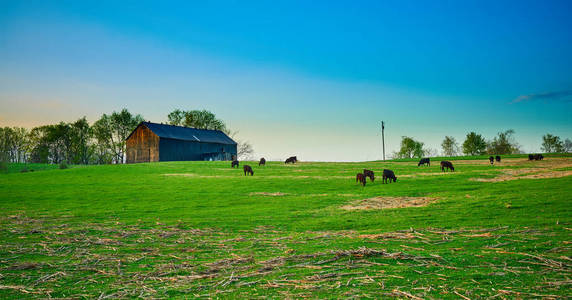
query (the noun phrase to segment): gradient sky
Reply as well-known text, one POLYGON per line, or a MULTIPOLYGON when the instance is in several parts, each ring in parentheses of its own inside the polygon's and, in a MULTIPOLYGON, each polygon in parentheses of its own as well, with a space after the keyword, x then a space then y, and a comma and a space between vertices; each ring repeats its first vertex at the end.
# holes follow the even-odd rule
POLYGON ((302 160, 353 161, 381 159, 380 120, 386 120, 386 153, 397 150, 401 136, 411 136, 440 151, 440 143, 446 134, 462 142, 469 131, 476 131, 491 140, 499 131, 514 129, 524 152, 540 151, 541 136, 547 132, 572 139, 572 1, 298 1, 148 1, 0 1, 0 126, 33 126, 75 120, 85 115, 91 123, 101 115, 125 107, 153 122, 164 122, 172 109, 209 109, 239 132, 238 139, 251 141, 258 156, 277 160, 295 154, 302 160))

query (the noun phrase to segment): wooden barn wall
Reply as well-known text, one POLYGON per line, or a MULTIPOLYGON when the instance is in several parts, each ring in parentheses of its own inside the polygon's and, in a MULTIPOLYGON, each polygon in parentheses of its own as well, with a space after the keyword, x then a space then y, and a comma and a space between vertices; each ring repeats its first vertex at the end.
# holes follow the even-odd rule
POLYGON ((131 136, 126 142, 126 163, 153 162, 159 161, 159 137, 151 131, 151 130, 144 126, 139 126, 131 136))
POLYGON ((162 138, 159 143, 160 153, 159 161, 200 161, 205 160, 205 154, 210 153, 218 153, 223 151, 230 154, 228 156, 237 154, 237 146, 233 145, 210 143, 206 143, 168 139, 162 138))

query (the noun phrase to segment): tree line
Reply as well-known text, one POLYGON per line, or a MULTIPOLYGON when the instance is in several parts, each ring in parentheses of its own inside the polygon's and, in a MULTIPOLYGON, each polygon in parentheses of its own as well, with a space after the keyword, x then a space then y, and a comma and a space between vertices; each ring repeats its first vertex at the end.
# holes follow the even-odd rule
MULTIPOLYGON (((61 122, 57 124, 39 126, 30 130, 22 127, 0 127, 0 162, 28 163, 75 164, 117 164, 125 162, 125 140, 129 135, 144 118, 140 115, 130 113, 126 108, 117 113, 104 114, 96 121, 91 126, 85 117, 81 118, 74 122, 61 122)), ((233 137, 236 133, 227 128, 226 124, 211 112, 204 110, 197 110, 183 111, 176 109, 167 116, 169 124, 204 129, 220 130, 233 137)), ((239 156, 250 155, 253 151, 249 142, 238 142, 239 156)))
MULTIPOLYGON (((514 130, 510 129, 499 133, 491 140, 487 141, 482 135, 475 132, 471 132, 466 135, 465 139, 461 145, 457 142, 455 138, 447 135, 441 143, 442 153, 443 156, 455 156, 462 154, 471 156, 488 154, 493 155, 504 155, 509 154, 522 153, 520 146, 514 138, 514 130)), ((424 143, 403 135, 400 145, 399 151, 392 153, 395 158, 419 158, 425 156, 436 156, 437 151, 425 147, 424 143)), ((563 141, 560 137, 547 133, 542 138, 543 142, 541 148, 544 153, 553 153, 572 152, 572 142, 569 138, 563 141)))

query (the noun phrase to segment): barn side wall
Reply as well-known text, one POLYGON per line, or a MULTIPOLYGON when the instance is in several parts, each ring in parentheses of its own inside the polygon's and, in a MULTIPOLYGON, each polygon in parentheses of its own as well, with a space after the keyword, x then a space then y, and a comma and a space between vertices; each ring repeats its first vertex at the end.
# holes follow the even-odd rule
POLYGON ((129 163, 154 162, 159 161, 159 137, 155 134, 149 129, 145 126, 139 126, 130 137, 126 142, 126 162, 129 163))
POLYGON ((210 143, 205 143, 190 141, 186 141, 171 139, 161 138, 159 144, 160 152, 159 161, 196 161, 211 160, 230 160, 232 155, 237 155, 237 145, 233 145, 210 143))

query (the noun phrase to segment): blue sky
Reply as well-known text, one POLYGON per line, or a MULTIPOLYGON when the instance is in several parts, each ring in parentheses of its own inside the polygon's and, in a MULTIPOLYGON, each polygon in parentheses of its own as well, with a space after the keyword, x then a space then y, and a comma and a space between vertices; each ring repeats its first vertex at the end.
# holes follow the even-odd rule
POLYGON ((211 1, 152 2, 138 1, 0 1, 0 126, 33 126, 77 119, 85 115, 92 122, 102 114, 126 107, 152 121, 161 122, 172 109, 210 109, 239 133, 237 138, 251 141, 258 155, 273 159, 297 154, 302 160, 373 160, 381 157, 379 122, 385 120, 388 152, 396 150, 402 135, 411 136, 438 150, 444 135, 454 136, 461 143, 468 131, 475 131, 490 139, 498 132, 513 128, 524 151, 539 151, 542 135, 548 132, 572 139, 572 1, 364 1, 360 2, 310 1, 211 1))

